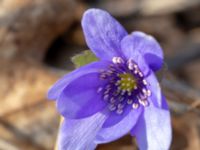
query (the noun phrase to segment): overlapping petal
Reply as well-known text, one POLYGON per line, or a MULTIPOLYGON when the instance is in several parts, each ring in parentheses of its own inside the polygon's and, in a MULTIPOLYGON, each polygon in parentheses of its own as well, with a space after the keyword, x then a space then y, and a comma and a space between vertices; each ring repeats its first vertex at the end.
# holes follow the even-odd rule
POLYGON ((110 127, 102 128, 101 129, 98 133, 95 140, 95 143, 99 144, 106 143, 113 141, 123 136, 129 132, 134 127, 138 120, 144 108, 140 107, 136 110, 132 110, 118 123, 110 127))
POLYGON ((103 87, 105 83, 101 80, 99 78, 99 74, 98 72, 96 73, 92 73, 85 75, 82 76, 78 78, 73 81, 71 81, 63 91, 57 101, 57 108, 58 110, 64 117, 69 118, 77 118, 75 119, 87 117, 96 113, 104 108, 106 104, 102 99, 102 95, 97 92, 99 87, 103 87))
POLYGON ((131 59, 136 62, 139 67, 145 76, 146 76, 150 73, 150 69, 148 65, 144 59, 142 53, 141 55, 140 51, 136 50, 136 48, 132 35, 129 35, 125 37, 121 42, 121 47, 123 54, 122 56, 126 59, 131 59))
POLYGON ((123 39, 122 44, 123 45, 122 50, 125 56, 128 58, 133 56, 134 57, 138 53, 141 55, 152 70, 156 71, 162 67, 163 63, 163 52, 160 46, 156 40, 153 37, 142 32, 137 31, 135 32, 134 32, 123 39))
POLYGON ((111 15, 105 11, 98 9, 89 9, 84 13, 82 21, 82 26, 87 44, 92 51, 96 54, 96 56, 104 60, 106 60, 104 59, 112 60, 112 57, 121 55, 120 41, 128 34, 125 30, 111 15))
POLYGON ((59 132, 58 143, 58 150, 94 150, 96 146, 96 145, 94 142, 95 137, 97 133, 100 129, 102 125, 106 118, 106 116, 105 115, 101 113, 98 113, 90 117, 83 119, 74 120, 70 119, 66 119, 63 123, 61 127, 59 132))
POLYGON ((154 105, 149 105, 151 106, 145 108, 143 116, 140 117, 136 126, 132 129, 131 134, 136 137, 137 142, 139 146, 140 150, 168 150, 170 146, 171 140, 171 123, 169 110, 159 108, 152 106, 154 105))
POLYGON ((151 98, 150 96, 149 101, 151 101, 154 105, 156 107, 164 109, 168 109, 168 107, 166 103, 166 100, 164 99, 162 94, 160 85, 154 73, 151 70, 151 74, 150 72, 149 76, 146 77, 147 82, 149 83, 148 87, 151 92, 151 98))
POLYGON ((63 77, 59 80, 52 86, 48 92, 48 99, 57 100, 64 88, 72 81, 86 74, 96 72, 100 72, 98 71, 107 67, 108 63, 104 61, 105 62, 100 61, 102 62, 94 62, 92 63, 75 70, 68 74, 63 77))

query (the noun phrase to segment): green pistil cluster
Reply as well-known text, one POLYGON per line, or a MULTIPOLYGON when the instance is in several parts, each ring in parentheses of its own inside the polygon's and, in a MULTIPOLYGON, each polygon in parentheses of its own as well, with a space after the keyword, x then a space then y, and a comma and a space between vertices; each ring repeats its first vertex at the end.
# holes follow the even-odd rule
POLYGON ((131 91, 137 87, 137 83, 135 79, 131 74, 127 73, 125 74, 119 74, 119 78, 121 78, 117 81, 117 85, 119 88, 119 90, 124 91, 130 92, 131 91))

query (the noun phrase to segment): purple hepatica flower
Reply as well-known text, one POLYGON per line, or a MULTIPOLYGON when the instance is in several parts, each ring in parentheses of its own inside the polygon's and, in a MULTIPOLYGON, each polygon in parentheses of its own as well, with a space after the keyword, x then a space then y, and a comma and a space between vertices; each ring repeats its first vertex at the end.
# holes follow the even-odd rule
POLYGON ((49 99, 57 99, 57 110, 64 116, 65 120, 61 128, 59 136, 59 149, 81 150, 85 149, 89 150, 95 148, 97 144, 110 142, 117 139, 130 132, 132 136, 136 137, 138 145, 141 150, 165 150, 169 149, 171 138, 171 130, 170 115, 166 101, 161 92, 159 84, 154 74, 154 72, 160 69, 163 63, 163 53, 161 48, 154 38, 141 32, 134 32, 129 35, 121 25, 105 11, 97 9, 90 9, 83 14, 82 25, 87 44, 92 51, 101 60, 80 68, 65 76, 54 85, 49 91, 48 95, 49 99))

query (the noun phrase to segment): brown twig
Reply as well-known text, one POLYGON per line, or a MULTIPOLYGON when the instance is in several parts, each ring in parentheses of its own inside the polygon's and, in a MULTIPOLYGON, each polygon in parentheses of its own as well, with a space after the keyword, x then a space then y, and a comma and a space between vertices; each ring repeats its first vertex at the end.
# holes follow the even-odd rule
POLYGON ((170 102, 171 109, 179 113, 184 113, 188 111, 195 111, 199 113, 200 115, 200 106, 199 108, 200 100, 200 91, 180 81, 176 80, 163 79, 162 83, 163 91, 167 98, 170 102))

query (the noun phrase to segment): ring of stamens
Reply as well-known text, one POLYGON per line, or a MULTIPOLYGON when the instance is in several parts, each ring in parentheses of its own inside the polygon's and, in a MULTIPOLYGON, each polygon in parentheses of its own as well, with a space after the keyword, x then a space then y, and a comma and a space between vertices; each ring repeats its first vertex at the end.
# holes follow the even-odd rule
POLYGON ((148 106, 148 97, 152 96, 151 95, 151 92, 148 87, 149 83, 145 80, 145 76, 144 75, 141 71, 136 63, 131 59, 127 60, 129 61, 125 61, 120 57, 113 57, 112 62, 109 66, 107 70, 104 70, 100 72, 100 79, 105 81, 106 79, 107 83, 105 87, 98 87, 97 92, 102 94, 103 100, 107 102, 108 104, 108 108, 110 111, 114 111, 118 114, 122 114, 127 107, 131 105, 132 109, 136 109, 141 105, 145 107, 148 106))

